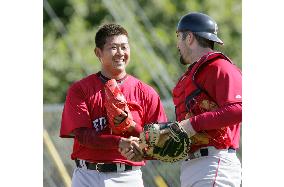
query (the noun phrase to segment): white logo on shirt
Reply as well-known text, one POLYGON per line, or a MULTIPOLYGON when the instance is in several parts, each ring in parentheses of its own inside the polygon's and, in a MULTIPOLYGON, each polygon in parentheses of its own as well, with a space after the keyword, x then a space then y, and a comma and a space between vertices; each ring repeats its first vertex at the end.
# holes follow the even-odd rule
POLYGON ((93 121, 93 125, 97 132, 101 131, 102 130, 106 127, 106 118, 105 117, 101 117, 101 118, 96 119, 93 121))
POLYGON ((236 95, 235 98, 237 99, 241 99, 243 97, 240 95, 236 95))

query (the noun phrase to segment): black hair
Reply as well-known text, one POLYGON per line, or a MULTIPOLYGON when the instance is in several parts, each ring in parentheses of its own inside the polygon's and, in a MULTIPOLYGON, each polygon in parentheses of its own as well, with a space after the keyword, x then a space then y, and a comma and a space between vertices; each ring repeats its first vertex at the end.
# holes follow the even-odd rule
POLYGON ((96 34, 95 39, 96 47, 103 49, 104 46, 108 37, 120 35, 126 35, 128 38, 128 32, 120 25, 112 23, 108 24, 105 24, 100 27, 96 34))
MULTIPOLYGON (((199 36, 195 33, 193 33, 193 34, 197 41, 200 46, 204 48, 208 48, 207 47, 212 49, 213 51, 214 47, 214 41, 209 40, 205 38, 199 36)), ((191 31, 184 31, 186 32, 182 32, 182 40, 185 40, 187 36, 190 32, 191 31)))
POLYGON ((207 47, 212 49, 213 51, 214 47, 214 41, 209 40, 205 38, 201 37, 194 33, 193 34, 194 36, 198 42, 201 47, 206 48, 207 48, 207 47))

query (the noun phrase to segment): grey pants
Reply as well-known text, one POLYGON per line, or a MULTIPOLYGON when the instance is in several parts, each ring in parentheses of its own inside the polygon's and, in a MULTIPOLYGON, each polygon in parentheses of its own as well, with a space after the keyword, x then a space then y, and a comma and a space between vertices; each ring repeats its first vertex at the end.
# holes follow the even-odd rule
POLYGON ((208 156, 205 156, 182 162, 181 169, 181 174, 180 178, 181 182, 181 187, 239 187, 241 183, 241 164, 235 153, 228 153, 228 151, 222 150, 218 150, 214 148, 210 147, 210 151, 208 156))
POLYGON ((140 169, 123 172, 98 172, 94 170, 88 170, 84 168, 75 168, 72 179, 72 187, 135 187, 144 187, 143 183, 142 174, 141 170, 140 169))

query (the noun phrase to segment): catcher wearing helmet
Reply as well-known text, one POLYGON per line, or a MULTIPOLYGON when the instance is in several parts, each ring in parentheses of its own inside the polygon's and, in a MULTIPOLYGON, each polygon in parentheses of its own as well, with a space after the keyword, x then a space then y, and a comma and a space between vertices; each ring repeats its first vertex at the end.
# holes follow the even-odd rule
MULTIPOLYGON (((218 36, 218 28, 217 24, 212 18, 205 14, 197 12, 185 14, 179 21, 176 29, 177 39, 177 45, 180 55, 180 63, 190 66, 180 78, 173 90, 173 100, 175 107, 177 124, 186 132, 189 139, 187 159, 183 160, 181 167, 181 186, 186 187, 229 186, 233 187, 240 186, 241 182, 241 165, 235 151, 239 148, 240 132, 240 126, 242 118, 242 77, 240 69, 234 65, 232 61, 226 56, 220 52, 214 51, 214 43, 223 45, 223 41, 218 36)), ((129 159, 139 158, 139 151, 124 151, 124 155, 129 159)))

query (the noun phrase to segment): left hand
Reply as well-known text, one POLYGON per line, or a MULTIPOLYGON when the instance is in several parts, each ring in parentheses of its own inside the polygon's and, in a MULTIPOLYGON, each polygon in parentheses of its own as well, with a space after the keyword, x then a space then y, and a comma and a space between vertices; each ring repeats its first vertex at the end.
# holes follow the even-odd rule
POLYGON ((124 121, 128 116, 126 112, 122 111, 120 115, 119 116, 115 116, 114 119, 114 123, 116 126, 124 121))
MULTIPOLYGON (((183 159, 187 157, 189 147, 191 142, 189 138, 188 133, 192 135, 195 133, 192 131, 186 131, 183 126, 190 125, 188 119, 187 121, 177 122, 171 122, 153 123, 144 125, 143 130, 140 134, 140 139, 139 144, 142 149, 144 154, 143 157, 146 159, 159 160, 167 162, 175 162, 183 159), (143 149, 144 144, 146 147, 146 149, 143 149)), ((129 158, 134 159, 130 157, 134 156, 133 155, 129 153, 129 158)))
POLYGON ((126 131, 130 132, 134 129, 136 124, 130 111, 128 104, 115 79, 111 79, 105 83, 104 89, 105 93, 105 100, 104 104, 106 111, 108 123, 112 133, 117 134, 115 135, 120 135, 126 132, 126 131))

